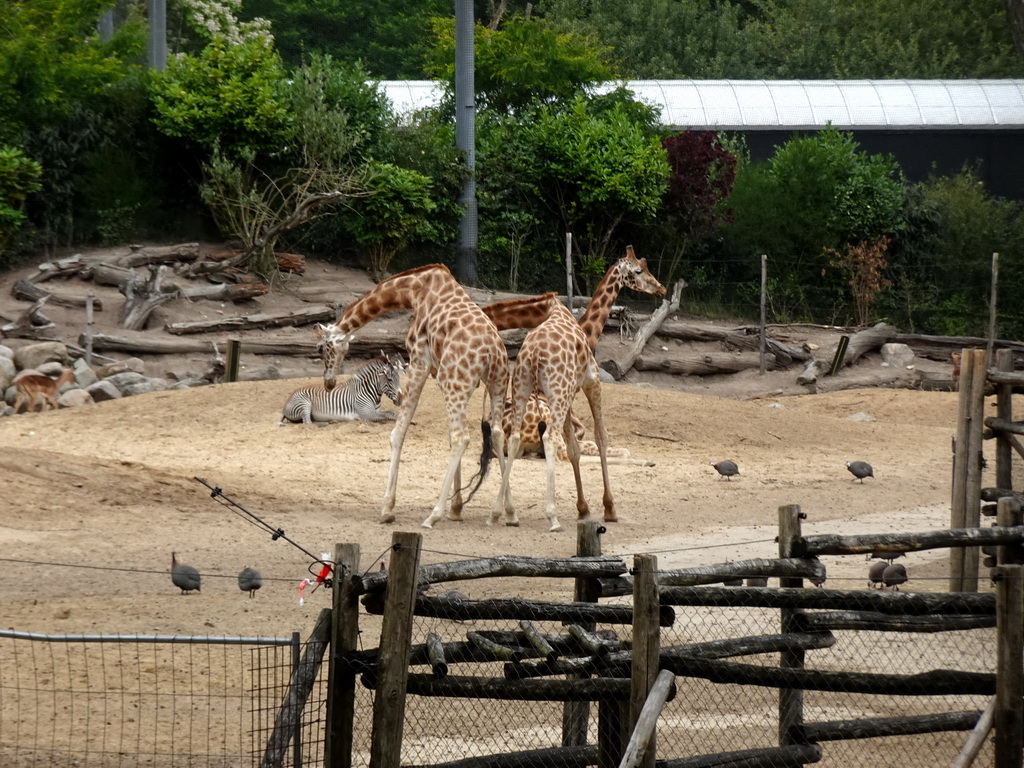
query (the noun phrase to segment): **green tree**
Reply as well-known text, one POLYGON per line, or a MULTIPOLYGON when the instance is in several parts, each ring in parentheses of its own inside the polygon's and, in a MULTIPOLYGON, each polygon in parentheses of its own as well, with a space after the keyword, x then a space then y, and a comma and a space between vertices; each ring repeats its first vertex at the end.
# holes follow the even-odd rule
MULTIPOLYGON (((613 72, 605 61, 607 51, 591 37, 583 34, 561 32, 541 19, 530 19, 514 16, 504 20, 498 29, 491 29, 478 24, 475 30, 474 82, 479 106, 498 112, 517 111, 536 101, 567 100, 582 87, 613 79, 613 72)), ((429 75, 446 83, 450 97, 454 92, 454 63, 455 59, 454 18, 433 19, 435 42, 429 53, 426 70, 429 75)))
POLYGON ((28 158, 18 148, 0 145, 0 264, 5 264, 3 258, 6 245, 26 220, 23 210, 24 203, 28 195, 39 190, 41 186, 39 182, 41 171, 39 164, 28 158))

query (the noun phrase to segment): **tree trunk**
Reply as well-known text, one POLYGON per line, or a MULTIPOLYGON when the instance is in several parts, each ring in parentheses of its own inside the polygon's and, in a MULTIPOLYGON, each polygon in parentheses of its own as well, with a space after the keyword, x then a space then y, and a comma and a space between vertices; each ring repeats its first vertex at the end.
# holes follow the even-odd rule
POLYGON ((151 268, 148 280, 144 281, 131 270, 127 280, 120 290, 127 298, 121 314, 121 326, 130 330, 144 330, 150 315, 157 307, 180 296, 180 290, 174 285, 163 286, 163 279, 167 271, 167 265, 161 265, 155 269, 151 268))

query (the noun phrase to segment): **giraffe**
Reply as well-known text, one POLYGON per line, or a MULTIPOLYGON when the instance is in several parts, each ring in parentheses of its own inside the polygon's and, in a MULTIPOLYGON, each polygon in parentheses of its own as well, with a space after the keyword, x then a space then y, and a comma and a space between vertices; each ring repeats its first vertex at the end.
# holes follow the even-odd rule
POLYGON ((577 512, 579 520, 587 518, 591 512, 584 497, 579 469, 580 450, 571 419, 571 407, 575 395, 582 390, 588 401, 595 426, 595 436, 602 467, 604 520, 611 523, 617 520, 609 480, 607 464, 607 436, 601 409, 601 385, 594 350, 615 299, 623 287, 663 296, 667 290, 649 273, 645 259, 637 259, 631 245, 625 255, 611 266, 595 290, 586 310, 579 321, 561 303, 555 303, 547 319, 528 333, 518 354, 512 376, 512 429, 508 444, 508 457, 503 467, 502 486, 488 522, 496 523, 504 511, 506 525, 518 525, 518 520, 510 494, 511 469, 521 444, 521 432, 528 401, 536 391, 543 393, 551 412, 551 422, 543 437, 547 475, 546 514, 551 532, 562 530, 556 515, 554 483, 555 463, 555 433, 561 428, 573 468, 577 494, 577 512))
MULTIPOLYGON (((461 460, 470 440, 467 424, 468 400, 479 385, 484 385, 490 406, 489 428, 490 438, 504 473, 504 434, 500 421, 509 378, 509 361, 505 347, 495 327, 443 264, 433 264, 401 272, 383 281, 346 308, 341 317, 333 324, 316 326, 324 365, 324 386, 328 391, 334 387, 336 373, 355 331, 382 314, 401 309, 413 310, 406 342, 409 359, 405 392, 391 436, 391 461, 380 518, 381 523, 393 523, 402 446, 427 378, 433 376, 441 389, 447 414, 451 454, 438 501, 421 526, 430 528, 444 516, 449 492, 455 487, 448 519, 460 520, 463 503, 461 496, 461 460)), ((481 482, 490 458, 491 445, 485 445, 480 474, 481 482)))

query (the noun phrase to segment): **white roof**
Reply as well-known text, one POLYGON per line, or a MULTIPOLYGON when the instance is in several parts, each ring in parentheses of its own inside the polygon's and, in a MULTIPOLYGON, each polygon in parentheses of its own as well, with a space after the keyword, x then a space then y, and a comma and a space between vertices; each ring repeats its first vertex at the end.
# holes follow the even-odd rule
MULTIPOLYGON (((682 129, 755 130, 816 130, 828 123, 839 129, 913 129, 1024 128, 1024 80, 634 80, 621 83, 641 100, 660 109, 663 124, 682 129)), ((435 81, 381 81, 381 85, 398 112, 402 113, 439 103, 442 87, 435 81)), ((618 86, 619 82, 600 85, 597 92, 606 92, 618 86)))

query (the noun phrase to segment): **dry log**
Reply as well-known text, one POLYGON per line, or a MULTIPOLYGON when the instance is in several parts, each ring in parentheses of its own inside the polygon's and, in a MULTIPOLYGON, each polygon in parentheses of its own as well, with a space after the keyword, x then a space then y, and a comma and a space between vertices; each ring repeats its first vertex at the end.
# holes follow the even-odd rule
POLYGON ((654 312, 649 320, 638 332, 632 346, 599 363, 601 368, 607 371, 617 380, 621 379, 632 367, 649 340, 657 331, 667 317, 678 309, 681 293, 686 284, 684 280, 679 279, 672 288, 671 298, 663 300, 661 306, 654 312))
POLYGON ((543 636, 532 622, 528 620, 520 620, 519 625, 539 656, 549 663, 557 661, 559 654, 543 636))
MULTIPOLYGON (((93 349, 130 354, 191 354, 208 350, 211 341, 207 339, 169 338, 156 338, 150 335, 120 335, 94 334, 93 339, 93 349)), ((274 339, 249 340, 242 338, 241 351, 246 354, 264 355, 318 357, 317 345, 313 340, 274 339)), ((387 339, 374 341, 353 341, 350 346, 350 358, 368 358, 383 353, 394 354, 406 354, 404 339, 387 339)), ((227 338, 216 338, 212 343, 227 344, 227 338)), ((80 344, 85 342, 80 336, 80 344)))
POLYGON ((428 657, 433 674, 438 677, 447 677, 449 668, 445 658, 445 654, 443 645, 439 636, 432 632, 427 635, 425 644, 427 649, 428 657))
POLYGON ((598 764, 598 745, 588 746, 566 746, 532 749, 519 752, 477 756, 444 762, 419 765, 406 763, 403 768, 585 768, 598 764))
MULTIPOLYGON (((408 676, 407 692, 414 695, 425 696, 534 701, 594 701, 624 699, 629 696, 630 678, 607 678, 552 680, 548 679, 516 680, 470 676, 451 676, 439 679, 431 675, 414 673, 408 676)), ((365 673, 362 677, 364 684, 373 682, 365 673)))
POLYGON ((312 307, 293 312, 273 315, 260 313, 232 318, 222 318, 217 320, 167 324, 165 328, 168 332, 177 335, 226 331, 250 330, 277 327, 290 327, 308 325, 313 323, 334 322, 336 310, 330 307, 312 307))
POLYGON ((973 729, 981 714, 980 710, 923 715, 850 720, 842 721, 823 721, 802 724, 803 736, 809 741, 813 742, 872 738, 952 731, 964 731, 973 729))
POLYGON ((872 534, 849 536, 826 534, 803 537, 797 544, 804 556, 817 556, 825 554, 867 554, 873 552, 904 552, 953 547, 971 547, 987 545, 1018 545, 1024 542, 1024 526, 992 528, 960 528, 901 534, 872 534))
MULTIPOLYGON (((759 342, 758 329, 750 327, 741 327, 729 330, 699 326, 679 320, 667 319, 656 333, 660 336, 696 342, 719 342, 729 347, 742 350, 757 350, 759 342)), ((766 342, 769 352, 775 355, 779 367, 787 367, 795 361, 807 361, 812 355, 805 345, 794 345, 768 338, 766 342)))
POLYGON ((948 695, 976 695, 989 696, 995 693, 996 677, 995 673, 978 673, 940 669, 914 674, 861 673, 840 671, 828 671, 799 668, 781 668, 727 661, 711 660, 679 656, 668 656, 661 659, 662 668, 672 670, 676 675, 706 679, 719 683, 823 691, 831 693, 859 693, 881 695, 941 696, 948 695))
MULTIPOLYGON (((503 555, 495 557, 435 564, 421 565, 416 576, 420 585, 451 581, 508 576, 565 578, 589 577, 596 578, 617 576, 627 572, 627 567, 621 558, 609 556, 563 558, 537 558, 524 556, 503 555)), ((362 592, 371 592, 385 589, 388 573, 378 571, 362 577, 362 592)))
MULTIPOLYGON (((669 350, 658 355, 650 354, 638 357, 633 365, 637 370, 648 371, 659 371, 679 375, 693 375, 702 376, 722 374, 732 374, 752 368, 758 368, 760 364, 759 354, 755 352, 684 352, 680 350, 669 350)), ((769 369, 778 368, 775 356, 769 353, 766 357, 766 364, 769 369)))
POLYGON ((289 253, 276 253, 275 257, 278 265, 278 269, 282 272, 298 274, 302 275, 305 271, 305 258, 301 254, 289 253))
POLYGON ((981 500, 987 502, 997 502, 1001 498, 1008 497, 1013 499, 1020 504, 1024 504, 1024 494, 1010 489, 989 487, 981 489, 981 500))
MULTIPOLYGON (((879 324, 859 332, 850 337, 848 346, 842 362, 842 366, 849 366, 865 354, 892 340, 896 334, 896 329, 884 323, 879 324)), ((812 360, 797 378, 797 383, 804 385, 815 384, 820 377, 828 374, 838 345, 828 349, 822 357, 812 360)))
POLYGON ((50 297, 47 295, 37 300, 28 308, 12 321, 0 327, 0 337, 15 338, 38 339, 43 338, 43 332, 51 328, 55 327, 55 323, 43 314, 40 310, 50 297))
MULTIPOLYGON (((420 596, 416 599, 415 614, 420 616, 461 620, 466 621, 496 619, 527 619, 539 621, 559 621, 565 623, 590 623, 631 624, 634 617, 631 606, 593 604, 589 603, 562 603, 526 600, 519 598, 484 600, 453 600, 420 596)), ((673 625, 675 618, 674 610, 663 606, 659 613, 660 626, 667 627, 673 625)), ((368 611, 373 612, 371 606, 367 605, 368 611)))
POLYGON ((126 302, 122 309, 120 323, 122 327, 131 330, 140 330, 144 329, 152 312, 161 305, 178 297, 181 293, 176 286, 162 284, 168 268, 165 264, 150 270, 149 278, 145 281, 138 277, 134 270, 130 270, 128 278, 119 290, 126 296, 126 302))
POLYGON ((58 278, 65 278, 77 276, 81 273, 84 263, 81 254, 76 254, 70 257, 42 263, 37 268, 37 273, 28 278, 30 282, 36 283, 58 278))
MULTIPOLYGON (((19 300, 34 301, 47 297, 49 304, 74 308, 85 308, 87 301, 86 297, 72 296, 43 290, 35 284, 27 280, 18 280, 12 288, 12 295, 19 300)), ((102 311, 102 304, 99 298, 94 298, 93 307, 95 311, 102 311)))
POLYGON ((827 377, 816 384, 816 391, 820 393, 844 391, 851 389, 872 388, 919 389, 919 380, 915 371, 909 371, 896 368, 886 368, 867 371, 863 373, 846 372, 842 377, 827 377))
POLYGON ((858 630, 890 632, 932 633, 994 627, 996 623, 995 615, 941 616, 895 616, 865 611, 823 611, 811 613, 800 613, 796 615, 795 624, 806 631, 841 630, 858 630))
MULTIPOLYGON (((951 353, 960 351, 965 348, 971 348, 982 349, 987 347, 988 339, 980 337, 948 336, 941 336, 899 333, 894 336, 891 341, 908 344, 918 355, 943 362, 949 362, 951 353)), ((995 339, 994 344, 994 349, 1007 348, 1019 353, 1024 353, 1024 344, 1017 340, 995 339)))
POLYGON ((822 758, 822 748, 815 744, 796 744, 785 746, 732 751, 679 759, 661 760, 657 762, 658 768, 764 768, 769 765, 773 768, 802 768, 809 764, 819 762, 822 758))
POLYGON ((129 268, 184 262, 192 262, 199 258, 200 254, 199 244, 194 242, 165 246, 144 246, 136 245, 130 246, 131 253, 113 260, 113 265, 129 268))
POLYGON ((95 284, 116 287, 119 289, 129 279, 130 271, 126 268, 107 263, 97 263, 89 267, 83 273, 83 277, 87 279, 91 279, 95 284))
POLYGON ((189 287, 180 289, 182 297, 189 299, 208 299, 222 301, 240 302, 253 299, 268 293, 270 289, 265 283, 223 283, 189 287))
POLYGON ((659 572, 659 586, 691 586, 716 583, 729 579, 753 576, 778 577, 799 577, 808 578, 825 576, 825 565, 816 559, 804 558, 794 558, 772 559, 758 558, 749 560, 659 572))
POLYGON ((739 587, 665 587, 658 589, 662 606, 741 607, 845 610, 869 611, 895 615, 993 615, 995 610, 995 595, 991 593, 958 593, 884 592, 874 590, 849 591, 845 590, 788 588, 771 589, 739 587))

